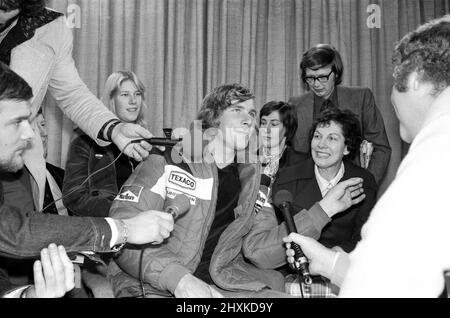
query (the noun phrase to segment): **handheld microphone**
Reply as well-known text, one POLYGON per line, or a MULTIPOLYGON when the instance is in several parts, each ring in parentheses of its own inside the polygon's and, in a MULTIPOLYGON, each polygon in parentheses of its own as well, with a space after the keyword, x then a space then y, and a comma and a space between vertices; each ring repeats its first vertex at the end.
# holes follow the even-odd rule
MULTIPOLYGON (((290 233, 297 233, 297 229, 294 221, 292 215, 292 195, 289 191, 285 190, 280 190, 275 194, 274 199, 274 203, 281 211, 289 232, 290 233)), ((294 258, 294 266, 296 270, 300 273, 303 278, 303 282, 307 285, 311 285, 312 281, 309 270, 309 262, 298 244, 292 242, 291 245, 295 253, 294 258)))
POLYGON ((154 137, 150 138, 146 138, 136 139, 130 142, 134 143, 138 143, 142 141, 145 141, 149 143, 153 146, 161 146, 172 147, 176 145, 178 143, 182 141, 182 138, 173 139, 169 138, 161 137, 154 137))
POLYGON ((184 194, 180 194, 175 196, 175 197, 170 203, 164 210, 166 212, 171 214, 174 220, 190 210, 190 201, 188 197, 184 194))

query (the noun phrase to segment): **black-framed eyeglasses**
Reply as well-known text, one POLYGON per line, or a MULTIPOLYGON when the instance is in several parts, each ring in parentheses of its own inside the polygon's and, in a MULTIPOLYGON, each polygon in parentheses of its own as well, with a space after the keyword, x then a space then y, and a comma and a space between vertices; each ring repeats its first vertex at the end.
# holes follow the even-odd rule
POLYGON ((316 76, 309 76, 305 77, 305 79, 306 83, 310 85, 314 85, 316 80, 320 81, 318 82, 321 83, 325 83, 329 81, 329 78, 333 72, 332 69, 328 75, 323 75, 315 77, 316 76))

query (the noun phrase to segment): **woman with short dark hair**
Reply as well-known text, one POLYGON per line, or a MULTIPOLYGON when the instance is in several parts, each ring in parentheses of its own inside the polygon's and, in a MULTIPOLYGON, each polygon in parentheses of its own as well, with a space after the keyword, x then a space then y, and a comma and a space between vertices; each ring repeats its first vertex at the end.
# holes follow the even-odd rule
POLYGON ((307 92, 301 96, 291 97, 288 101, 295 107, 300 124, 294 140, 295 150, 307 152, 309 147, 308 138, 309 129, 314 121, 319 117, 324 110, 331 109, 349 110, 356 114, 362 130, 362 138, 367 141, 363 145, 370 143, 373 147, 373 152, 363 146, 362 154, 371 153, 370 160, 355 160, 356 164, 368 169, 374 176, 378 184, 382 181, 388 166, 391 153, 391 149, 385 129, 383 118, 376 104, 372 91, 369 88, 342 86, 344 67, 339 51, 330 44, 317 44, 309 49, 303 54, 300 66, 301 79, 307 92))

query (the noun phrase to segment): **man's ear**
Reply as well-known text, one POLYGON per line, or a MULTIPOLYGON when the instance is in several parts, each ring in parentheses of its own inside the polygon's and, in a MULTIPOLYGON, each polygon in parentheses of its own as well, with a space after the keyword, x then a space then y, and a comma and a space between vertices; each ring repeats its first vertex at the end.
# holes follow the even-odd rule
POLYGON ((415 71, 411 73, 408 78, 408 87, 412 89, 418 91, 420 87, 422 83, 421 83, 419 75, 416 71, 415 71))
POLYGON ((434 85, 428 82, 420 80, 422 78, 418 72, 414 71, 409 75, 408 80, 408 88, 411 89, 417 93, 421 95, 428 95, 432 93, 434 89, 434 85))

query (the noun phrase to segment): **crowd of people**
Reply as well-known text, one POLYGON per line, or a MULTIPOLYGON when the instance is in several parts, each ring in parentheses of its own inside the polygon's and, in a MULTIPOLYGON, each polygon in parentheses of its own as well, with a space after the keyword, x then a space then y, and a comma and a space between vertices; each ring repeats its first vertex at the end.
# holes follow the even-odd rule
POLYGON ((412 144, 391 185, 377 203, 377 192, 389 163, 391 152, 381 113, 369 88, 341 86, 344 67, 340 54, 331 44, 317 44, 303 54, 299 72, 307 93, 282 101, 270 101, 261 106, 256 105, 253 91, 241 84, 223 84, 210 91, 204 98, 191 132, 183 135, 183 142, 171 147, 154 148, 146 141, 132 142, 152 137, 146 118, 145 86, 133 71, 117 71, 108 76, 101 100, 90 92, 79 76, 72 57, 72 37, 62 14, 46 9, 42 0, 0 0, 0 192, 0 295, 8 298, 63 297, 208 297, 265 298, 304 297, 437 297, 444 291, 444 272, 450 268, 450 255, 447 250, 450 215, 446 210, 444 185, 450 170, 441 164, 450 153, 444 145, 450 136, 450 94, 450 15, 434 20, 405 35, 394 48, 394 83, 391 100, 400 124, 401 139, 412 144), (57 104, 78 127, 70 148, 65 170, 46 163, 47 137, 43 99, 47 91, 56 99, 57 104), (313 282, 307 287, 295 270, 296 253, 292 243, 299 244, 309 261, 313 282), (298 233, 289 233, 289 223, 276 203, 276 195, 287 190, 292 196, 290 213, 298 233), (425 254, 426 275, 419 275, 413 263, 418 248, 425 254), (190 207, 173 213, 178 196, 186 196, 190 207))

